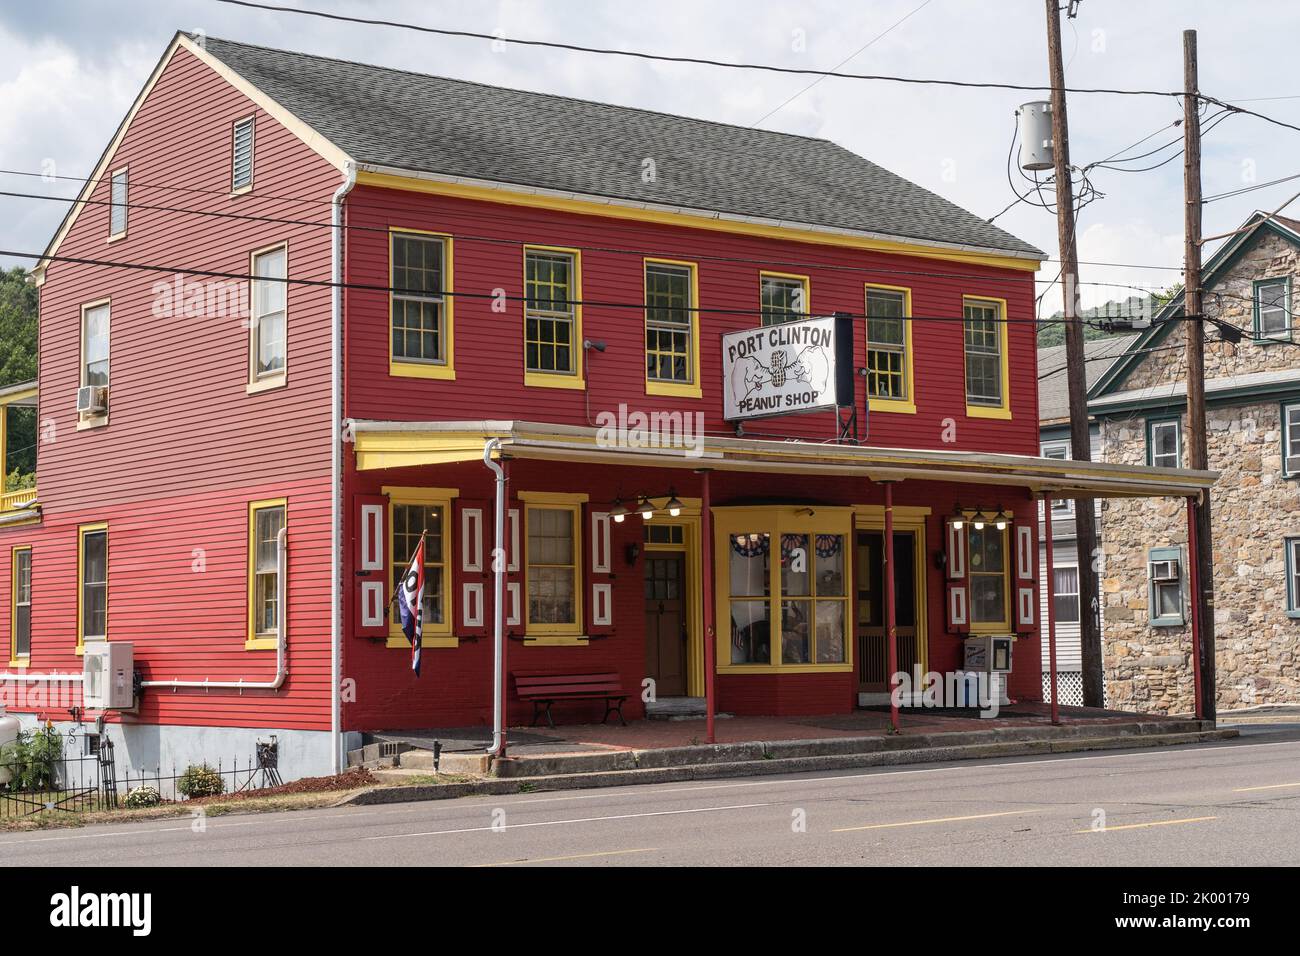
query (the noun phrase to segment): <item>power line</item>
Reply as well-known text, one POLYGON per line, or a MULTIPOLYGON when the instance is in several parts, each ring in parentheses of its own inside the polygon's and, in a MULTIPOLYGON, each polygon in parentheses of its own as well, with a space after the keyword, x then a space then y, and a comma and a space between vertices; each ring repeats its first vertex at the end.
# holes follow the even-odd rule
MULTIPOLYGON (((781 66, 770 64, 736 62, 580 45, 555 41, 511 38, 494 34, 432 27, 405 22, 363 17, 242 0, 215 0, 221 3, 276 12, 289 13, 364 25, 390 27, 446 36, 484 40, 492 42, 663 62, 822 77, 982 89, 998 89, 1034 92, 1050 91, 1051 86, 912 77, 880 74, 864 74, 781 66)), ((1102 88, 1066 88, 1071 93, 1174 97, 1183 95, 1180 91, 1102 88)))

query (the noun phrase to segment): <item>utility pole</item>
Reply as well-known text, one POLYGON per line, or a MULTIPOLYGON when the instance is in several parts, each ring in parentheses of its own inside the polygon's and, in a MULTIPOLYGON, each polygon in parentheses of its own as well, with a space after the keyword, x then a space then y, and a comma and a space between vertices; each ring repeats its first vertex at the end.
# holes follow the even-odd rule
MULTIPOLYGON (((1061 270, 1070 418, 1071 456, 1076 461, 1091 461, 1083 328, 1078 315, 1078 260, 1076 243, 1074 200, 1070 167, 1067 111, 1058 0, 1046 0, 1051 95, 1052 133, 1061 270)), ((1099 586, 1095 560, 1097 553, 1096 505, 1090 499, 1077 503, 1075 520, 1080 594, 1087 597, 1080 609, 1083 702, 1086 707, 1103 707, 1104 701, 1102 640, 1099 613, 1099 586)), ((1051 513, 1047 513, 1044 520, 1052 521, 1051 513)))
MULTIPOLYGON (((1201 265, 1202 205, 1200 124, 1196 30, 1185 30, 1183 34, 1184 72, 1184 124, 1185 253, 1184 314, 1183 326, 1187 372, 1188 468, 1208 470, 1207 434, 1204 383, 1204 329, 1201 265)), ((1195 551, 1188 559, 1196 563, 1198 589, 1189 598, 1196 603, 1200 626, 1193 652, 1199 664, 1200 717, 1212 721, 1216 719, 1213 553, 1210 498, 1207 492, 1194 502, 1195 551)))

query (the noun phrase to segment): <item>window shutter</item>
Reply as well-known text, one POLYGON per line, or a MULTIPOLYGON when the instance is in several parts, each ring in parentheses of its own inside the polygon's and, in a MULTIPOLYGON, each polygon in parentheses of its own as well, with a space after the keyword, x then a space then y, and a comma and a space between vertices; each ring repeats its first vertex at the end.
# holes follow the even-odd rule
POLYGON ((522 513, 519 504, 515 503, 507 508, 505 519, 505 544, 506 578, 504 592, 504 628, 507 635, 514 633, 522 634, 524 629, 523 554, 523 544, 521 538, 523 531, 522 513))
POLYGON ((1031 633, 1037 630, 1036 612, 1037 606, 1037 593, 1035 583, 1037 558, 1036 539, 1036 529, 1032 523, 1015 523, 1013 527, 1015 542, 1015 597, 1014 630, 1018 633, 1031 633))
POLYGON ((235 124, 233 135, 232 164, 232 191, 251 186, 253 171, 254 119, 248 118, 235 124))
POLYGON ((960 527, 949 519, 945 524, 946 559, 945 584, 945 619, 949 633, 964 634, 970 631, 969 583, 967 561, 967 530, 964 521, 960 527))
POLYGON ((451 536, 452 590, 448 604, 451 609, 453 633, 461 637, 480 637, 491 633, 490 595, 492 586, 491 561, 491 533, 487 527, 492 514, 492 502, 476 499, 457 499, 454 503, 454 517, 451 536))
POLYGON ((586 633, 591 636, 608 635, 614 633, 613 603, 614 561, 612 550, 614 546, 613 522, 608 510, 600 510, 590 505, 583 506, 586 547, 585 589, 586 593, 585 626, 586 633))
POLYGON ((382 638, 388 634, 388 601, 390 597, 387 555, 388 539, 388 501, 384 495, 354 495, 354 547, 353 566, 356 591, 355 635, 359 637, 382 638))

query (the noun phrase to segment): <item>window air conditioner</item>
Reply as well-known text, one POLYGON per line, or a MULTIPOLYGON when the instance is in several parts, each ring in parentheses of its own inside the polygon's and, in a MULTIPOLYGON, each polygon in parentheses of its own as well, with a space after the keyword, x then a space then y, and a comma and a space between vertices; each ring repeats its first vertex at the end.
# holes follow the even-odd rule
POLYGON ((108 388, 104 386, 83 386, 78 389, 77 398, 77 410, 79 414, 100 413, 106 411, 107 406, 108 388))
POLYGON ((1177 581, 1179 577, 1178 570, 1178 562, 1171 560, 1164 560, 1151 563, 1151 576, 1154 581, 1177 581))

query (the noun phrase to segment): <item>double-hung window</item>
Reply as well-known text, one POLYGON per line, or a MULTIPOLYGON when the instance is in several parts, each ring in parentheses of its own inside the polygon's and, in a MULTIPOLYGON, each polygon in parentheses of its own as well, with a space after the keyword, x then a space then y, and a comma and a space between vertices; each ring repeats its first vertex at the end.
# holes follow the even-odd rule
POLYGON ((109 240, 124 238, 127 232, 129 203, 128 194, 128 170, 124 168, 110 174, 110 221, 109 240))
MULTIPOLYGON (((421 624, 423 646, 433 646, 447 640, 448 646, 455 646, 456 639, 451 636, 450 577, 450 517, 454 491, 442 489, 404 488, 384 488, 390 500, 390 531, 389 554, 390 593, 395 593, 412 560, 422 535, 424 539, 424 585, 421 624)), ((389 645, 410 646, 402 630, 399 616, 395 612, 390 617, 389 645)))
POLYGON ((254 117, 239 120, 234 124, 232 134, 232 173, 231 188, 233 193, 244 192, 252 188, 254 163, 254 117))
POLYGON ((1007 392, 1007 330, 1005 301, 999 300, 967 297, 963 304, 963 323, 966 403, 968 416, 979 417, 1010 418, 1010 411, 1007 392))
POLYGON ((582 626, 580 556, 581 552, 579 531, 582 506, 542 495, 534 497, 525 493, 526 549, 525 553, 527 601, 527 631, 529 636, 574 637, 581 635, 582 626))
POLYGON ((1300 477, 1300 403, 1281 406, 1281 420, 1283 463, 1283 477, 1300 477))
POLYGON ((1290 279, 1285 277, 1255 281, 1254 286, 1254 339, 1259 340, 1268 340, 1273 339, 1290 340, 1292 327, 1290 301, 1290 279))
POLYGON ((82 307, 82 346, 81 385, 105 388, 109 385, 110 332, 110 304, 106 302, 82 307))
MULTIPOLYGON (((1057 460, 1070 460, 1070 446, 1062 441, 1041 444, 1041 457, 1057 460)), ((1052 506, 1052 512, 1054 516, 1067 516, 1074 513, 1074 501, 1070 499, 1053 499, 1052 506)))
POLYGON ((286 373, 287 345, 287 248, 282 244, 275 247, 254 253, 252 257, 252 271, 254 278, 252 288, 250 330, 250 383, 252 387, 282 384, 286 373))
POLYGON ((1293 537, 1284 539, 1287 604, 1287 613, 1289 617, 1300 618, 1300 537, 1293 537))
POLYGON ((984 523, 982 528, 970 522, 968 526, 968 568, 970 592, 971 631, 994 631, 1010 628, 1010 610, 1007 554, 1009 533, 1006 528, 999 530, 994 523, 984 523))
POLYGON ((525 384, 581 388, 582 335, 581 326, 579 252, 529 246, 525 251, 525 384))
POLYGON ((785 275, 774 273, 760 273, 761 324, 765 326, 804 319, 809 315, 810 305, 809 281, 808 277, 785 275))
POLYGON ((1184 624, 1182 568, 1183 562, 1181 547, 1152 548, 1148 557, 1149 591, 1149 623, 1153 626, 1175 626, 1184 624))
POLYGON ((391 322, 390 372, 396 376, 454 379, 452 341, 451 257, 452 241, 449 237, 395 230, 390 234, 391 276, 390 308, 391 322))
POLYGON ((1058 566, 1053 569, 1054 601, 1054 618, 1057 623, 1079 623, 1080 616, 1079 570, 1077 566, 1058 566))
POLYGON ((87 641, 107 639, 108 593, 108 525, 102 524, 82 525, 78 530, 78 649, 87 641))
POLYGON ((887 411, 915 411, 912 390, 912 370, 910 314, 910 289, 867 286, 865 301, 867 352, 867 395, 872 408, 887 411))
POLYGON ((11 568, 12 582, 11 652, 10 657, 12 662, 25 664, 31 655, 32 568, 32 552, 30 547, 13 548, 11 568))
POLYGON ((698 319, 695 311, 696 295, 695 267, 692 263, 655 260, 647 260, 644 265, 646 317, 646 365, 647 391, 652 394, 700 394, 698 378, 698 319))
POLYGON ((282 498, 277 500, 253 502, 249 507, 249 626, 246 646, 251 649, 275 646, 284 610, 281 606, 281 566, 279 548, 279 534, 285 527, 286 503, 282 498))
POLYGON ((1157 467, 1178 468, 1181 462, 1181 438, 1180 419, 1149 420, 1147 428, 1148 464, 1157 467))

